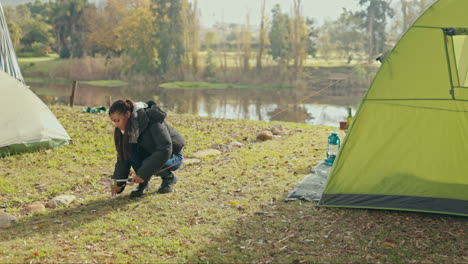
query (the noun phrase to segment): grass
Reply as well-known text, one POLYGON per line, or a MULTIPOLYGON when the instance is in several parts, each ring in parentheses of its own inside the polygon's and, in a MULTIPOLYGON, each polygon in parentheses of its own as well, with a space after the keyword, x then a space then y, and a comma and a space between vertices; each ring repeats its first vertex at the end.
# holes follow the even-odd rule
POLYGON ((196 151, 210 147, 214 143, 227 143, 237 139, 245 145, 241 148, 218 156, 202 159, 201 163, 182 167, 178 172, 179 181, 173 194, 159 195, 154 192, 161 180, 153 179, 153 190, 141 199, 128 199, 130 188, 117 198, 110 198, 108 177, 113 173, 115 154, 111 133, 113 128, 106 115, 82 113, 80 108, 53 106, 51 108, 73 139, 73 144, 61 148, 0 158, 0 204, 10 213, 20 217, 20 222, 11 228, 0 231, 0 263, 149 263, 374 263, 466 263, 468 259, 466 248, 466 232, 468 225, 467 218, 404 212, 327 208, 319 208, 309 202, 284 202, 285 196, 324 155, 325 140, 331 128, 289 123, 280 123, 292 133, 272 141, 258 142, 253 140, 257 132, 276 124, 256 121, 228 120, 169 114, 168 121, 185 136, 187 143, 185 154, 189 157, 196 151), (40 215, 26 215, 23 210, 24 206, 35 201, 46 202, 56 194, 73 194, 79 199, 68 207, 50 210, 40 215))
MULTIPOLYGON (((118 87, 127 85, 129 83, 119 80, 98 80, 94 81, 79 81, 79 83, 86 84, 91 86, 112 87, 118 87)), ((72 80, 64 79, 39 78, 29 77, 30 78, 25 78, 26 83, 72 83, 72 80)))
POLYGON ((18 58, 18 62, 21 64, 33 63, 50 61, 54 60, 58 60, 59 58, 58 54, 54 54, 56 53, 45 56, 39 57, 20 57, 18 58))
POLYGON ((159 86, 168 89, 220 89, 233 88, 237 89, 258 88, 273 88, 277 89, 286 88, 293 88, 293 86, 283 85, 263 85, 245 84, 241 84, 219 83, 197 82, 172 82, 168 83, 164 83, 159 86))
POLYGON ((72 80, 64 79, 56 79, 46 78, 30 77, 26 77, 25 80, 26 83, 72 83, 72 80))
POLYGON ((97 80, 95 81, 81 81, 81 83, 82 83, 93 86, 114 87, 118 87, 127 85, 128 83, 124 81, 118 80, 97 80))

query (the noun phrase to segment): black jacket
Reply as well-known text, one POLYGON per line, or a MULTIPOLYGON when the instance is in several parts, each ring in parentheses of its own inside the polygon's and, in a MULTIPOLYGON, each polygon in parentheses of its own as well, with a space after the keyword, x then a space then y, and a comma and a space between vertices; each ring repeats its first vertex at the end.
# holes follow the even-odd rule
MULTIPOLYGON (((177 131, 164 121, 166 114, 162 111, 154 104, 150 104, 150 107, 138 110, 137 121, 139 129, 139 135, 136 148, 150 154, 143 162, 136 174, 146 181, 166 163, 173 153, 179 153, 184 146, 184 139, 177 131)), ((113 178, 118 179, 127 179, 131 166, 129 160, 123 160, 118 158, 115 167, 113 178)))

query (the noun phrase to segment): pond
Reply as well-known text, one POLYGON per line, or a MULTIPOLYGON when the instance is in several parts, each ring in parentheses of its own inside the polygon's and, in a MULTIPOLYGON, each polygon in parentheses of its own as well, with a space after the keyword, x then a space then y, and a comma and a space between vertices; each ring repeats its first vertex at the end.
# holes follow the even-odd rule
MULTIPOLYGON (((364 92, 358 93, 351 96, 328 92, 317 94, 317 90, 309 89, 290 88, 276 89, 272 88, 254 89, 243 88, 237 89, 232 88, 224 89, 166 89, 153 86, 102 87, 78 84, 74 101, 74 105, 87 106, 108 106, 109 102, 121 99, 130 99, 136 101, 146 101, 155 99, 163 104, 163 109, 182 114, 191 114, 208 117, 273 121, 280 121, 297 122, 316 125, 322 125, 338 127, 339 121, 346 120, 348 107, 352 107, 353 114, 364 92)), ((72 84, 59 83, 29 83, 31 90, 35 93, 47 104, 69 104, 72 84)))

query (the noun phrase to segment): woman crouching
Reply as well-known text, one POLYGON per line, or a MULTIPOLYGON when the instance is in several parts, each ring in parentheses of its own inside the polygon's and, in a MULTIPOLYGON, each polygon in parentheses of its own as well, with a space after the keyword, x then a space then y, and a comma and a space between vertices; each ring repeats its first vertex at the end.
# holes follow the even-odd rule
POLYGON ((148 189, 150 180, 153 173, 162 178, 162 182, 157 192, 160 193, 167 193, 172 192, 177 179, 173 172, 181 166, 183 158, 182 150, 184 146, 184 138, 173 128, 164 121, 166 113, 159 108, 156 103, 151 101, 147 103, 139 102, 134 103, 129 100, 118 100, 111 105, 109 112, 109 116, 115 126, 114 137, 117 154, 117 160, 114 171, 113 178, 116 182, 111 191, 112 195, 119 194, 125 189, 131 166, 136 173, 131 182, 138 183, 138 187, 131 192, 130 197, 141 197, 148 189))

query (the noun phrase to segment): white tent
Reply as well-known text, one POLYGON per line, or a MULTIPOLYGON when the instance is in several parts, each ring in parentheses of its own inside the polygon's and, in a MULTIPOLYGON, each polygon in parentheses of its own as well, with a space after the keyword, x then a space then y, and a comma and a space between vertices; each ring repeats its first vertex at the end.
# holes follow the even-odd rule
POLYGON ((0 6, 0 92, 1 96, 0 119, 0 156, 44 148, 60 146, 66 144, 70 139, 70 137, 51 111, 25 84, 19 67, 9 34, 2 7, 0 6))

